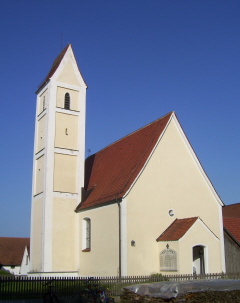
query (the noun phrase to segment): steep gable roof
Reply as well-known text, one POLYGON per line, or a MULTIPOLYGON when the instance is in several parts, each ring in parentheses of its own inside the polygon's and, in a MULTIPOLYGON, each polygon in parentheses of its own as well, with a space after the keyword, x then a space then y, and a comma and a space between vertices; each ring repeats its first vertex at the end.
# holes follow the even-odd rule
POLYGON ((184 235, 189 229, 196 221, 199 218, 197 217, 191 217, 193 218, 176 219, 173 222, 156 240, 157 242, 162 241, 176 241, 182 238, 184 235))
POLYGON ((30 242, 30 238, 22 238, 4 237, 0 237, 0 263, 3 265, 21 265, 25 247, 29 248, 28 249, 29 251, 30 242))
MULTIPOLYGON (((36 93, 37 93, 48 83, 50 79, 54 74, 58 68, 69 48, 72 48, 71 44, 67 44, 66 46, 57 57, 54 61, 51 68, 48 73, 47 75, 41 83, 38 88, 36 93)), ((80 71, 78 67, 79 73, 80 71)))
POLYGON ((171 111, 170 113, 121 139, 108 146, 95 154, 86 159, 85 166, 85 200, 78 205, 76 211, 97 206, 101 204, 121 198, 124 196, 137 177, 144 166, 154 148, 165 129, 173 114, 171 111))
POLYGON ((59 66, 66 52, 70 46, 70 44, 68 44, 61 52, 54 61, 51 68, 46 76, 39 86, 37 91, 38 91, 47 84, 50 79, 53 75, 59 66))

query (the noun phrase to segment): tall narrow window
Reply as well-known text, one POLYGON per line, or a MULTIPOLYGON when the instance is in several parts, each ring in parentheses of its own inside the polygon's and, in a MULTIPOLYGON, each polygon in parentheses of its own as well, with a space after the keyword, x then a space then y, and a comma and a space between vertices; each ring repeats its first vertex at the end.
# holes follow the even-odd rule
POLYGON ((43 111, 45 108, 45 95, 43 98, 43 111))
POLYGON ((91 222, 90 218, 84 218, 82 224, 82 250, 85 251, 90 251, 91 247, 91 222))
POLYGON ((65 94, 64 105, 65 110, 66 109, 70 109, 70 97, 69 93, 67 93, 65 94))
POLYGON ((90 249, 91 239, 91 232, 90 219, 87 219, 86 222, 86 248, 89 249, 90 249))

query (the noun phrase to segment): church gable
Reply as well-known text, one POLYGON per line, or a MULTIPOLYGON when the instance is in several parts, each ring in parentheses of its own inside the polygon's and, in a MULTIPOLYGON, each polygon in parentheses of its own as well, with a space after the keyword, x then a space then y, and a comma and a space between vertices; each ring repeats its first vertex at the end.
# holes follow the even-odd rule
MULTIPOLYGON (((221 201, 202 168, 195 154, 187 140, 174 114, 163 134, 159 139, 148 160, 142 168, 138 175, 132 188, 127 197, 127 213, 136 214, 136 208, 139 218, 139 225, 144 227, 148 225, 149 217, 151 217, 151 221, 153 225, 151 233, 152 237, 157 237, 156 230, 160 231, 165 229, 173 222, 175 218, 197 217, 201 217, 216 235, 220 236, 221 231, 219 228, 219 219, 221 222, 221 201), (213 220, 212 213, 216 214, 213 220)), ((136 221, 136 217, 133 224, 129 218, 129 226, 134 230, 136 221)))

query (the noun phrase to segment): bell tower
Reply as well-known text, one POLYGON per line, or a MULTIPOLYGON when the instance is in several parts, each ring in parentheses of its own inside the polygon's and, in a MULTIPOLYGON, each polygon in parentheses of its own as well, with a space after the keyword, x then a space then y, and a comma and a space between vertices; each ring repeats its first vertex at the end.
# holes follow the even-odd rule
POLYGON ((85 133, 86 91, 87 86, 81 75, 70 44, 68 44, 55 60, 47 76, 36 92, 37 97, 34 146, 32 187, 31 226, 31 273, 39 275, 57 274, 66 275, 77 275, 78 267, 77 249, 78 231, 77 217, 74 211, 81 200, 81 189, 84 185, 85 133))

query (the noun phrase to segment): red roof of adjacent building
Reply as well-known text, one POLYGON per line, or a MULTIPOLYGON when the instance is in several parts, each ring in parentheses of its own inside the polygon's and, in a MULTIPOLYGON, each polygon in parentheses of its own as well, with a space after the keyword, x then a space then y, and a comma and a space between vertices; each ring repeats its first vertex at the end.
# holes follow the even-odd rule
POLYGON ((199 218, 197 217, 191 217, 193 218, 176 219, 173 222, 156 240, 157 241, 176 241, 182 238, 184 235, 189 229, 196 221, 199 218))
POLYGON ((225 229, 236 241, 240 243, 240 203, 236 203, 236 204, 229 205, 225 205, 222 209, 223 217, 223 225, 225 229))
POLYGON ((237 204, 225 205, 222 209, 223 217, 231 217, 240 218, 240 203, 235 203, 237 204))
POLYGON ((26 247, 27 247, 29 251, 30 243, 30 239, 28 238, 20 238, 0 237, 0 263, 3 265, 21 265, 22 260, 25 248, 26 247))
POLYGON ((224 227, 235 239, 236 240, 240 243, 240 218, 228 217, 224 217, 223 219, 223 223, 224 227))
POLYGON ((145 164, 163 132, 173 113, 172 111, 163 117, 128 135, 87 158, 85 164, 85 198, 77 207, 76 211, 97 206, 123 197, 129 189, 140 172, 143 168, 145 164))

